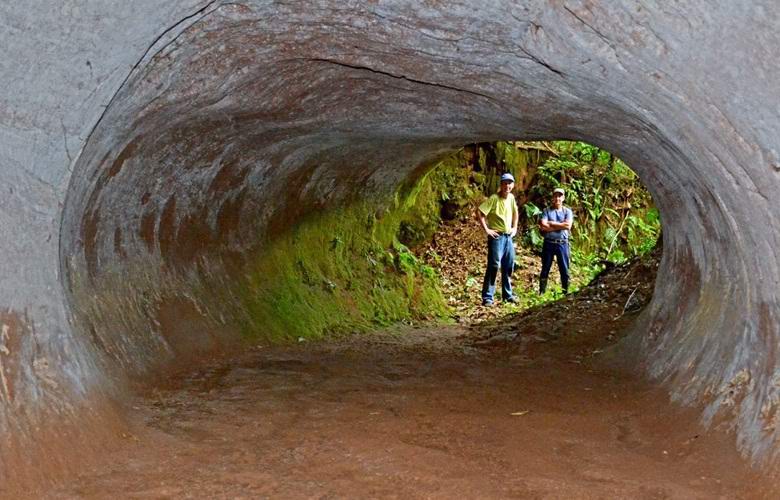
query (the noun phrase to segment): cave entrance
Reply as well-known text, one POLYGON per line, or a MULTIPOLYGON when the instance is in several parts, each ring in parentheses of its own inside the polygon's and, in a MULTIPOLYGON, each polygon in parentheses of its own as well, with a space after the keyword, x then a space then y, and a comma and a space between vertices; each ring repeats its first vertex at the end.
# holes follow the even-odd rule
MULTIPOLYGON (((418 209, 400 225, 399 240, 438 272, 443 293, 457 320, 470 322, 525 310, 563 297, 559 267, 553 263, 545 293, 539 293, 544 235, 538 226, 545 209, 550 206, 553 189, 564 189, 564 205, 573 211, 574 225, 570 233, 570 292, 577 292, 603 273, 617 266, 625 266, 656 249, 661 232, 660 216, 650 193, 630 167, 614 154, 584 142, 566 141, 506 141, 469 144, 437 162, 414 187, 418 209), (479 205, 499 189, 501 176, 509 172, 515 179, 513 193, 518 210, 518 229, 514 241, 513 291, 517 301, 489 311, 480 305, 486 262, 485 232, 475 218, 479 205)), ((646 297, 632 297, 631 309, 649 300, 653 283, 615 283, 650 290, 646 297)), ((501 275, 499 271, 496 282, 496 304, 501 300, 501 275)), ((655 281, 653 273, 633 277, 655 281)))

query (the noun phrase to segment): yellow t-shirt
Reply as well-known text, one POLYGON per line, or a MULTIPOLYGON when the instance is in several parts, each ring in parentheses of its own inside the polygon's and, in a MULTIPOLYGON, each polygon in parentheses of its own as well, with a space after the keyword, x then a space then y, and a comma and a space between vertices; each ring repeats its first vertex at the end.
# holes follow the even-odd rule
POLYGON ((479 210, 485 215, 488 228, 503 233, 510 233, 512 228, 512 223, 513 215, 518 213, 517 205, 514 197, 510 192, 505 199, 500 198, 497 193, 492 195, 479 206, 479 210))

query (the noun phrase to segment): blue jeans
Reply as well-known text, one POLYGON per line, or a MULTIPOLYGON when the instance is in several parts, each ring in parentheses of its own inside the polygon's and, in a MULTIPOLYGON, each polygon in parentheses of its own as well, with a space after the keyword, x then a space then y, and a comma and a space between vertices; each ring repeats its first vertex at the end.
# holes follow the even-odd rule
POLYGON ((570 277, 569 273, 570 255, 569 246, 568 242, 564 243, 556 243, 545 240, 543 244, 542 253, 542 268, 540 276, 541 291, 543 292, 546 285, 547 280, 554 258, 557 260, 562 287, 565 294, 568 290, 570 277))
POLYGON ((495 291, 495 284, 498 271, 501 270, 502 295, 503 301, 512 298, 512 290, 510 278, 514 265, 515 252, 511 235, 507 234, 501 234, 496 238, 487 237, 488 255, 487 266, 483 283, 482 294, 482 298, 483 302, 493 302, 495 291))

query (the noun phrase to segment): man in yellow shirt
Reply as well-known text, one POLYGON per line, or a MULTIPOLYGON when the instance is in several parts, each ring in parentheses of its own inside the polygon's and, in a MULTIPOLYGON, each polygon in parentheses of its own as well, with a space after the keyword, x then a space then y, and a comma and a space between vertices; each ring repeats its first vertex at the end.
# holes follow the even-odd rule
POLYGON ((499 268, 501 271, 502 293, 502 301, 509 303, 516 303, 517 299, 512 292, 511 281, 510 277, 514 266, 514 248, 512 238, 517 234, 518 216, 518 208, 514 197, 511 193, 514 186, 514 178, 510 173, 506 173, 501 176, 501 184, 497 193, 492 195, 484 202, 480 206, 477 212, 477 217, 481 226, 487 235, 488 259, 482 290, 482 305, 489 306, 493 304, 495 291, 495 283, 499 268))

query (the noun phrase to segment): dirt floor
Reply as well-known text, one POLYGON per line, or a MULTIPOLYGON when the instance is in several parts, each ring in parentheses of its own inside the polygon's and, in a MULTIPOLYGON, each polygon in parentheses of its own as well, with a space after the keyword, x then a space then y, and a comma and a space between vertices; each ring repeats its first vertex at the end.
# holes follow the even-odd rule
POLYGON ((124 445, 107 455, 102 466, 88 470, 64 488, 50 493, 49 498, 529 498, 626 498, 637 499, 694 498, 777 498, 736 453, 733 435, 719 428, 705 432, 698 424, 698 412, 671 405, 665 392, 636 377, 616 370, 602 360, 640 308, 649 287, 632 286, 632 276, 653 270, 653 259, 634 266, 614 270, 576 296, 511 317, 475 325, 401 327, 320 343, 259 347, 235 359, 217 361, 161 390, 136 398, 131 407, 132 432, 124 445))

